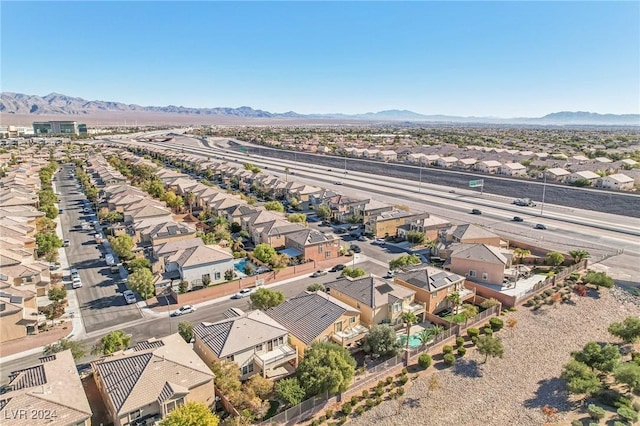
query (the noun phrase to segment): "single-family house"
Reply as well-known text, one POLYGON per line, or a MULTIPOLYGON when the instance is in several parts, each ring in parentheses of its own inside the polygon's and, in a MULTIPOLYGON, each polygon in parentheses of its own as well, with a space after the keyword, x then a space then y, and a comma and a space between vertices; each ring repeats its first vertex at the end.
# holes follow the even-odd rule
POLYGON ((202 286, 219 283, 226 281, 225 272, 233 270, 234 258, 230 252, 218 246, 198 245, 184 249, 180 249, 165 258, 165 268, 167 272, 177 271, 180 279, 188 282, 192 288, 202 286))
POLYGON ((446 157, 441 157, 436 160, 435 163, 436 166, 446 168, 451 168, 459 162, 457 161, 459 161, 457 157, 449 156, 444 156, 446 157))
POLYGON ((609 175, 598 179, 596 186, 603 188, 609 189, 622 190, 630 190, 634 188, 634 179, 626 175, 621 173, 609 175))
POLYGON ((271 378, 289 374, 296 370, 298 359, 298 352, 297 347, 288 345, 288 329, 263 312, 257 310, 246 313, 238 309, 230 309, 227 313, 228 318, 212 323, 200 323, 194 327, 194 350, 207 365, 211 365, 214 360, 220 361, 224 360, 237 363, 243 381, 255 374, 261 374, 265 377, 271 378))
POLYGON ((493 174, 497 173, 502 163, 498 161, 494 160, 484 160, 476 163, 475 168, 478 171, 485 173, 493 174))
POLYGON ((38 313, 36 296, 34 292, 26 289, 18 289, 3 282, 0 286, 0 343, 24 337, 30 334, 35 334, 38 332, 37 323, 37 313, 38 313))
POLYGON ((397 153, 395 151, 389 150, 383 150, 379 152, 378 151, 377 157, 378 159, 386 162, 391 161, 397 161, 398 157, 397 153))
POLYGON ((424 321, 425 304, 415 303, 415 291, 389 282, 373 275, 356 278, 342 277, 326 284, 327 290, 331 296, 360 311, 360 319, 363 324, 370 327, 380 324, 390 324, 394 326, 402 324, 401 315, 405 312, 412 312, 424 321))
POLYGON ((444 265, 444 269, 451 271, 459 275, 463 275, 468 279, 475 282, 502 285, 505 275, 505 270, 511 267, 512 256, 509 252, 496 247, 484 244, 460 244, 454 248, 448 260, 444 265))
POLYGON ((304 228, 297 231, 291 232, 284 235, 286 248, 290 257, 301 257, 303 261, 319 261, 337 258, 340 256, 340 240, 334 233, 323 233, 314 229, 304 228))
POLYGON ((478 160, 474 158, 466 158, 462 159, 459 159, 456 164, 456 168, 457 167, 461 169, 469 170, 473 169, 478 160))
POLYGON ((451 303, 447 300, 447 296, 452 293, 457 292, 460 296, 462 302, 473 297, 474 292, 469 290, 464 287, 465 277, 448 271, 430 266, 421 265, 415 268, 396 274, 394 278, 394 284, 405 287, 415 292, 415 302, 424 304, 427 312, 433 314, 445 309, 451 307, 451 303))
POLYGON ((4 425, 19 426, 50 425, 55 426, 91 426, 92 411, 70 350, 57 353, 40 358, 38 364, 9 373, 9 381, 0 397, 0 417, 4 425))
POLYGON ((519 163, 507 163, 500 166, 497 173, 504 175, 509 176, 527 176, 527 168, 523 165, 519 163))
POLYGON ((445 229, 451 226, 451 224, 448 220, 425 213, 423 214, 416 215, 408 220, 405 224, 398 227, 397 236, 402 238, 407 239, 409 232, 418 232, 424 234, 424 240, 425 242, 437 240, 438 237, 441 230, 445 229))
POLYGON ((316 292, 304 292, 297 296, 287 300, 278 306, 267 310, 266 314, 287 328, 289 332, 290 344, 297 348, 299 358, 304 357, 305 350, 313 343, 330 340, 346 348, 356 346, 358 342, 364 338, 368 332, 368 328, 360 324, 360 311, 321 291, 316 292))
POLYGON ((415 216, 413 213, 401 210, 394 210, 388 211, 384 211, 376 216, 371 216, 365 226, 365 230, 373 235, 377 238, 381 238, 391 236, 397 236, 399 227, 400 227, 406 224, 415 216))
POLYGON ((577 181, 587 181, 591 185, 595 183, 601 176, 589 170, 585 170, 583 171, 578 171, 570 174, 565 180, 566 183, 573 183, 577 181))
POLYGON ((161 338, 141 342, 122 352, 93 362, 92 367, 96 384, 111 420, 115 426, 152 424, 167 416, 174 409, 189 402, 199 402, 213 408, 215 401, 214 375, 209 368, 190 347, 178 333, 161 338))
POLYGON ((556 168, 551 168, 547 169, 543 172, 543 176, 546 176, 548 180, 549 179, 553 181, 563 182, 571 173, 563 168, 555 167, 556 168))

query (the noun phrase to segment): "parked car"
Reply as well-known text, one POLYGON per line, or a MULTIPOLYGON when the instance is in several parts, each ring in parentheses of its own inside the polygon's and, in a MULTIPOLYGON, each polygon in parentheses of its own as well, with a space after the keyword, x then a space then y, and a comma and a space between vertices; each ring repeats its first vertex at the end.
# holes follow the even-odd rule
POLYGON ((72 277, 72 288, 74 288, 74 289, 82 287, 82 283, 80 277, 77 275, 76 275, 72 277))
POLYGON ((346 266, 343 264, 339 264, 334 266, 328 271, 331 272, 336 272, 344 270, 346 266))
POLYGON ((514 216, 512 220, 515 222, 523 222, 523 218, 518 216, 514 216))
POLYGON ((364 242, 368 241, 367 237, 363 235, 361 235, 358 237, 358 241, 364 242))
POLYGON ((384 278, 388 278, 386 279, 393 278, 395 275, 395 271, 391 270, 388 270, 384 278))
POLYGON ((171 313, 171 316, 176 317, 174 316, 179 316, 191 313, 196 311, 196 307, 192 305, 185 305, 176 310, 171 313))
POLYGON ((59 209, 59 214, 63 214, 63 209, 59 209))
POLYGON ((329 226, 332 224, 328 221, 324 220, 317 226, 329 226))
POLYGON ((127 290, 123 292, 123 295, 127 304, 132 304, 137 302, 137 299, 133 291, 129 290, 127 290))
POLYGON ((70 271, 72 277, 78 275, 78 270, 75 268, 71 268, 70 271))
POLYGON ((386 244, 386 240, 381 238, 376 238, 373 242, 373 244, 380 245, 384 245, 386 244))
POLYGON ((65 239, 63 243, 64 248, 65 247, 69 247, 70 245, 70 240, 66 239, 65 239))
POLYGON ((246 288, 248 289, 243 289, 239 292, 232 296, 232 299, 239 299, 247 297, 257 289, 253 288, 246 288))
POLYGON ((334 181, 335 185, 343 185, 342 181, 335 181, 335 183, 334 181))
POLYGON ((319 270, 317 271, 316 271, 310 276, 313 277, 318 277, 322 276, 327 275, 327 271, 319 270))
POLYGON ((547 230, 547 229, 546 225, 542 224, 536 224, 535 227, 535 229, 546 230, 547 230))
POLYGON ((471 212, 471 214, 476 215, 480 215, 483 213, 478 209, 472 209, 471 212))
POLYGON ((361 248, 359 246, 355 245, 351 245, 350 247, 350 251, 351 250, 355 253, 361 253, 361 248))

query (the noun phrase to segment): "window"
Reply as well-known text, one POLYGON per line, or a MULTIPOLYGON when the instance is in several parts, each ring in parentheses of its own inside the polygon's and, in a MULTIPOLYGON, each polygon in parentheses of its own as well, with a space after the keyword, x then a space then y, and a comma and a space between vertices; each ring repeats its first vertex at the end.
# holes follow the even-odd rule
POLYGON ((329 251, 325 252, 325 256, 326 258, 330 258, 331 257, 331 253, 332 252, 329 251))
POLYGON ((283 345, 284 343, 284 339, 282 336, 278 338, 278 343, 279 345, 283 345))
POLYGON ((241 370, 243 376, 254 371, 253 363, 248 364, 250 365, 244 366, 243 366, 241 370))
POLYGON ((471 277, 475 277, 476 275, 476 271, 474 270, 469 270, 468 276, 471 277))
POLYGON ((337 322, 336 324, 335 322, 334 328, 335 332, 341 332, 342 330, 342 322, 337 322))
POLYGON ((488 280, 488 275, 487 273, 483 273, 482 276, 482 280, 486 280, 484 281, 488 280))
POLYGON ((355 323, 356 318, 354 317, 350 317, 349 322, 351 324, 355 323))
POLYGON ((234 362, 234 355, 229 355, 231 356, 227 356, 226 359, 227 361, 234 362))
POLYGON ((393 305, 393 311, 396 312, 400 311, 401 308, 401 304, 399 303, 397 303, 393 305))
POLYGON ((263 349, 263 344, 258 344, 260 345, 256 345, 255 350, 258 351, 262 351, 263 349))
POLYGON ((220 280, 221 278, 221 273, 219 272, 215 272, 214 275, 215 280, 220 280))
POLYGON ((202 279, 203 283, 207 281, 209 281, 209 283, 211 279, 210 274, 204 274, 203 276, 202 274, 202 279))
POLYGON ((129 419, 130 421, 135 420, 141 417, 142 415, 142 411, 143 410, 139 409, 130 413, 129 414, 129 419))

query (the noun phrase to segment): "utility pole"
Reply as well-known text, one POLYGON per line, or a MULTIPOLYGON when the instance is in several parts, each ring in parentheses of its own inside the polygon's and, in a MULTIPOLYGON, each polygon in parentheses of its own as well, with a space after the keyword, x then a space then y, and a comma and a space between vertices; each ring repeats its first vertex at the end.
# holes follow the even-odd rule
POLYGON ((419 172, 419 192, 421 192, 422 176, 422 168, 420 165, 419 172))

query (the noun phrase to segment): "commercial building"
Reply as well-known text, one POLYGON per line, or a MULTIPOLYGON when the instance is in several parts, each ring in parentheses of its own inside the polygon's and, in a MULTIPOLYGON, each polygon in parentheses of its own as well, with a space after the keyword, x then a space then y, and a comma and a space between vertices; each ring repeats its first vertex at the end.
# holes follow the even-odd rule
POLYGON ((87 129, 86 124, 78 123, 75 121, 49 121, 45 122, 33 122, 33 130, 35 135, 48 134, 72 134, 74 135, 87 134, 87 129))

